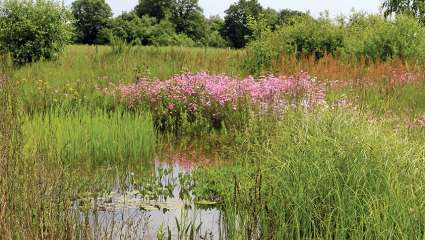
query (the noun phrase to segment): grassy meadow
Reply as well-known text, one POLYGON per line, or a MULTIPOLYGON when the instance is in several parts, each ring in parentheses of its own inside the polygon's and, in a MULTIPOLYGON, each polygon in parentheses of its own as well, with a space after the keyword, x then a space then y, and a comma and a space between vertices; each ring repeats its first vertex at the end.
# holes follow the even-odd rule
MULTIPOLYGON (((398 59, 369 63, 359 61, 345 63, 329 55, 321 59, 287 57, 273 63, 273 72, 250 78, 244 64, 247 54, 245 50, 167 47, 129 47, 83 46, 71 45, 58 60, 34 63, 17 68, 7 67, 7 60, 3 60, 0 77, 0 161, 0 239, 96 239, 91 227, 74 207, 74 201, 82 196, 99 194, 114 184, 115 177, 130 171, 142 179, 150 174, 153 159, 171 146, 182 152, 195 151, 218 155, 220 164, 203 163, 200 156, 193 173, 194 191, 197 200, 215 202, 224 213, 226 239, 425 239, 425 71, 420 66, 398 59), (229 83, 228 87, 220 88, 222 82, 229 83), (202 78, 202 86, 194 81, 202 78), (190 75, 199 72, 207 72, 203 75, 190 75), (231 98, 243 91, 237 99, 231 98)), ((196 239, 190 235, 179 235, 181 239, 196 239)), ((166 239, 161 231, 157 233, 157 239, 166 239)))

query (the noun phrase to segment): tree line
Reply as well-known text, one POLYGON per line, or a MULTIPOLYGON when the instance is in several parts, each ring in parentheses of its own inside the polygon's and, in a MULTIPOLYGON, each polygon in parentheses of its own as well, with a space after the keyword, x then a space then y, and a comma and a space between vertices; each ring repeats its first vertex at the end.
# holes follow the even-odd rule
POLYGON ((140 0, 133 10, 123 13, 117 17, 113 17, 112 10, 105 0, 76 0, 72 5, 72 12, 75 19, 76 33, 75 42, 85 44, 102 44, 109 43, 112 38, 118 38, 127 42, 145 45, 174 45, 220 47, 243 48, 252 35, 252 32, 248 25, 250 20, 265 19, 270 27, 274 28, 287 22, 293 16, 306 14, 298 11, 286 10, 279 11, 269 8, 264 8, 255 0, 240 0, 226 10, 224 19, 218 16, 205 17, 199 4, 198 0, 140 0))
MULTIPOLYGON (((57 0, 0 0, 0 53, 7 53, 11 55, 15 63, 22 64, 39 60, 55 58, 70 42, 81 44, 107 44, 119 41, 134 45, 218 47, 245 48, 250 41, 259 50, 268 49, 256 55, 256 59, 266 58, 272 59, 269 55, 276 55, 275 49, 268 46, 280 43, 277 49, 288 51, 301 51, 319 56, 330 49, 333 53, 341 47, 340 35, 335 24, 327 29, 332 29, 330 37, 319 34, 317 30, 330 25, 312 17, 307 13, 287 9, 279 11, 261 6, 258 0, 240 0, 230 6, 225 12, 224 19, 219 16, 206 17, 203 12, 198 0, 139 0, 138 4, 130 11, 114 17, 110 6, 103 0, 75 0, 69 9, 57 0), (263 45, 268 41, 270 43, 267 47, 263 45), (273 42, 278 39, 277 43, 273 42)), ((382 5, 385 17, 389 18, 398 14, 408 14, 420 24, 425 24, 425 0, 385 0, 382 5)), ((387 35, 390 39, 392 28, 388 27, 387 35)), ((373 28, 374 18, 370 18, 371 23, 373 28)))

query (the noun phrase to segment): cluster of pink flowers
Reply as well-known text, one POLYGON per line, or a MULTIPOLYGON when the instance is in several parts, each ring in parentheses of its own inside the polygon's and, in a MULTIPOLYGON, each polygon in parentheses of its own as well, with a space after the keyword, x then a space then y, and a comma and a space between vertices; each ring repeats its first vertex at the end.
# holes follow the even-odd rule
POLYGON ((416 124, 421 127, 424 127, 425 129, 425 114, 423 115, 416 120, 416 124))
POLYGON ((410 72, 406 70, 402 69, 396 69, 398 70, 393 70, 391 74, 391 82, 395 84, 407 84, 416 81, 418 78, 417 74, 413 72, 410 72))
POLYGON ((253 107, 258 107, 262 111, 276 111, 285 109, 295 103, 295 99, 305 107, 310 108, 324 103, 325 99, 325 87, 305 73, 294 76, 283 76, 277 77, 272 75, 256 79, 250 77, 243 79, 238 79, 223 75, 212 75, 203 72, 201 73, 187 73, 175 76, 170 79, 165 81, 145 79, 141 79, 136 83, 128 85, 120 85, 118 88, 118 96, 127 103, 131 108, 142 102, 156 108, 163 106, 172 112, 178 105, 191 112, 195 112, 201 109, 220 109, 224 107, 230 107, 236 111, 240 105, 241 101, 249 102, 253 107))

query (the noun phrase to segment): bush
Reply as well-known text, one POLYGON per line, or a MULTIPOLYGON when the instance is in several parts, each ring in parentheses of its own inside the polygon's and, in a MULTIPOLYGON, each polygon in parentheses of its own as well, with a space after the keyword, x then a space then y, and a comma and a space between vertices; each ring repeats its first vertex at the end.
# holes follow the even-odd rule
POLYGON ((423 60, 425 47, 425 29, 418 23, 416 19, 408 16, 398 15, 394 22, 387 21, 383 16, 367 16, 359 14, 352 16, 347 27, 344 52, 350 57, 355 56, 359 58, 363 57, 369 60, 384 60, 395 58, 423 60))
POLYGON ((310 17, 295 17, 293 25, 285 25, 273 33, 266 33, 256 40, 251 42, 248 46, 248 58, 245 64, 245 68, 252 73, 258 73, 260 71, 271 67, 273 62, 277 60, 283 55, 295 55, 299 57, 309 55, 316 57, 318 59, 328 54, 336 55, 338 50, 343 46, 344 35, 342 29, 334 24, 327 18, 320 18, 318 21, 310 17))
POLYGON ((399 14, 394 20, 388 20, 381 16, 355 13, 349 18, 348 23, 341 21, 334 23, 327 17, 316 20, 310 17, 303 17, 293 18, 292 24, 283 26, 274 32, 263 33, 260 37, 249 44, 247 50, 248 57, 244 63, 244 68, 251 73, 258 74, 268 71, 273 71, 273 63, 281 60, 283 56, 294 56, 298 57, 311 56, 317 60, 329 54, 350 63, 354 60, 381 61, 397 58, 404 60, 424 62, 425 56, 425 28, 419 24, 415 18, 399 14))
POLYGON ((123 39, 128 43, 138 40, 144 45, 148 45, 152 44, 152 38, 154 27, 156 24, 156 19, 148 16, 144 16, 140 18, 134 13, 126 13, 113 20, 111 31, 114 36, 123 39))
MULTIPOLYGON (((158 23, 155 18, 147 16, 139 17, 133 13, 127 13, 120 16, 114 20, 112 28, 108 31, 116 38, 124 39, 128 43, 140 43, 143 45, 166 46, 172 45, 175 46, 182 46, 191 47, 197 44, 185 34, 178 34, 170 21, 164 20, 158 23)), ((103 34, 107 36, 107 33, 103 34)))
POLYGON ((23 64, 43 59, 51 59, 56 57, 64 49, 65 45, 71 38, 71 24, 69 11, 63 6, 53 1, 47 0, 32 1, 26 0, 22 1, 16 0, 6 0, 0 4, 0 49, 11 54, 15 64, 23 64))
POLYGON ((175 29, 172 23, 167 20, 164 20, 160 22, 160 23, 153 26, 151 39, 152 45, 159 46, 177 46, 192 47, 196 45, 196 43, 189 37, 185 34, 181 33, 180 34, 176 33, 175 29))
POLYGON ((220 34, 218 31, 214 31, 210 32, 208 37, 207 44, 208 47, 221 48, 229 47, 227 46, 229 45, 228 43, 220 34))

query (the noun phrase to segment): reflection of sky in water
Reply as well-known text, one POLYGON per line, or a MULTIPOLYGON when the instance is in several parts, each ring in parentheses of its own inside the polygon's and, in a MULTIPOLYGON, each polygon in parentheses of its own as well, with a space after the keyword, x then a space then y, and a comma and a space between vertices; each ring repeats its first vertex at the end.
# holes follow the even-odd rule
MULTIPOLYGON (((144 200, 142 196, 131 192, 124 194, 116 192, 111 194, 111 198, 105 202, 98 205, 104 204, 108 207, 101 207, 97 213, 91 213, 87 219, 95 237, 102 239, 156 239, 158 231, 162 225, 166 237, 169 227, 173 235, 172 240, 177 238, 177 232, 176 218, 180 225, 185 225, 192 224, 195 229, 201 224, 196 240, 207 235, 207 239, 225 239, 225 228, 221 211, 213 208, 207 209, 200 209, 195 207, 193 201, 180 199, 179 195, 181 188, 179 180, 179 174, 189 174, 193 167, 190 161, 176 161, 172 164, 155 161, 155 177, 159 179, 161 169, 170 169, 169 174, 164 176, 160 180, 164 186, 170 183, 175 185, 173 192, 174 196, 166 200, 154 201, 144 200), (157 203, 161 206, 167 206, 167 210, 153 208, 157 203), (141 210, 139 206, 145 203, 152 207, 141 210)), ((132 186, 128 186, 129 190, 132 191, 132 186)))

